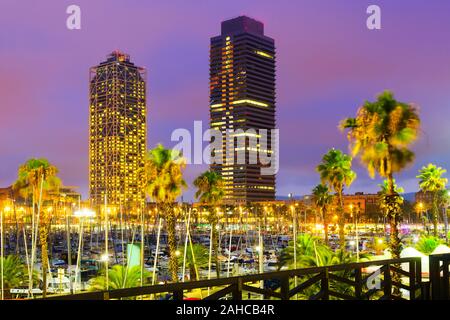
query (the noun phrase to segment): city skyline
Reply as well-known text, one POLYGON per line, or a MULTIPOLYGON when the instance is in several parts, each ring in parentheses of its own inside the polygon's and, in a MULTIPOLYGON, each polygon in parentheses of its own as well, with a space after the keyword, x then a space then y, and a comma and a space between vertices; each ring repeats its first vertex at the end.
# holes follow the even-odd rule
MULTIPOLYGON (((278 42, 278 122, 281 144, 280 171, 277 181, 278 195, 306 194, 320 180, 314 169, 327 149, 336 147, 348 152, 346 137, 337 130, 338 121, 354 114, 356 108, 365 100, 374 100, 376 95, 386 89, 393 90, 399 100, 417 103, 421 108, 424 132, 414 147, 417 157, 414 165, 396 179, 409 192, 417 190, 416 170, 432 161, 446 168, 450 162, 449 127, 445 124, 449 116, 450 86, 450 46, 443 31, 449 29, 449 3, 442 3, 427 9, 413 1, 408 2, 408 10, 402 10, 406 2, 393 4, 380 1, 384 8, 383 29, 374 33, 365 28, 365 4, 286 4, 282 9, 265 2, 250 2, 244 5, 237 2, 222 5, 224 10, 210 15, 210 7, 203 3, 197 13, 188 5, 129 5, 125 8, 118 3, 109 7, 111 16, 119 21, 120 13, 137 15, 137 21, 107 26, 96 23, 96 19, 101 19, 101 0, 95 4, 79 1, 84 16, 82 31, 65 30, 65 4, 46 4, 32 12, 25 10, 26 5, 5 1, 2 11, 10 14, 0 21, 0 35, 3 39, 0 84, 2 119, 0 123, 2 166, 0 173, 0 186, 10 185, 15 179, 18 166, 30 157, 46 157, 60 168, 61 176, 66 185, 78 185, 86 198, 88 185, 87 100, 86 70, 116 48, 130 54, 137 64, 149 69, 149 149, 159 142, 171 147, 170 132, 177 128, 192 128, 194 119, 208 122, 208 39, 218 33, 220 21, 243 14, 264 22, 268 33, 278 42), (99 37, 108 26, 123 35, 140 24, 139 31, 130 38, 105 36, 99 37), (18 18, 25 21, 20 27, 10 27, 18 18), (191 21, 196 14, 202 17, 201 23, 191 21), (39 35, 30 39, 27 35, 37 30, 39 35), (315 20, 307 16, 312 12, 316 13, 315 20), (414 40, 407 37, 411 32, 416 35, 414 40), (383 52, 388 46, 394 54, 383 52), (39 20, 46 12, 48 20, 39 20), (350 45, 359 42, 358 48, 350 45), (168 39, 179 38, 178 42, 168 39)), ((355 159, 358 178, 350 191, 375 192, 376 186, 355 159)), ((186 171, 188 183, 208 166, 189 165, 186 171)), ((183 199, 191 201, 193 192, 189 189, 183 199)))

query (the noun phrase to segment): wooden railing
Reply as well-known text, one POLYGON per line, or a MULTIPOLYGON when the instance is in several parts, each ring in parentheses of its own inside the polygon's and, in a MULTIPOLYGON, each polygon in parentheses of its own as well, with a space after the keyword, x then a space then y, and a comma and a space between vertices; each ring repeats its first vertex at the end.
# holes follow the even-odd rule
POLYGON ((429 270, 430 284, 431 288, 430 295, 432 300, 450 300, 449 289, 450 284, 449 281, 449 274, 450 254, 440 254, 438 255, 429 255, 429 270))
POLYGON ((256 293, 258 298, 288 300, 292 299, 311 300, 329 300, 333 299, 354 300, 415 300, 424 298, 423 293, 421 274, 421 258, 404 258, 402 259, 375 261, 291 270, 226 278, 180 283, 174 283, 113 290, 46 297, 46 299, 57 300, 103 300, 142 297, 146 299, 153 299, 162 294, 168 295, 175 300, 183 300, 188 292, 195 289, 211 289, 209 295, 202 298, 206 300, 228 299, 239 300, 246 298, 252 299, 256 293), (273 286, 261 286, 265 281, 266 285, 270 282, 273 286), (370 272, 368 267, 374 267, 370 272))

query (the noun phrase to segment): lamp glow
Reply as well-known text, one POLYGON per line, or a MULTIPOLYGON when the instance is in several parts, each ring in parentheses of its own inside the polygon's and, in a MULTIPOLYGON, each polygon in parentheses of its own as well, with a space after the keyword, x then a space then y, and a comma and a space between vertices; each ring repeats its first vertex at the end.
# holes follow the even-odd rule
POLYGON ((109 259, 108 255, 106 254, 102 254, 101 259, 99 259, 103 262, 107 262, 109 259))
POLYGON ((74 216, 79 218, 88 217, 95 217, 95 212, 89 209, 85 208, 84 209, 75 211, 74 214, 74 216))

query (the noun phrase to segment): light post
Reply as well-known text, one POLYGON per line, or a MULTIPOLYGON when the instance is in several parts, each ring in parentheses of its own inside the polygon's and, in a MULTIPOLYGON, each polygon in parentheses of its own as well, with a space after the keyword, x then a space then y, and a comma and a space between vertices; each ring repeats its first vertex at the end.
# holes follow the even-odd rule
POLYGON ((81 272, 80 268, 82 251, 83 231, 83 226, 84 218, 91 218, 95 217, 95 212, 91 210, 85 208, 85 209, 75 211, 74 216, 79 219, 79 238, 78 249, 76 267, 75 283, 81 282, 81 272))
POLYGON ((424 211, 424 206, 423 202, 419 202, 418 205, 420 217, 421 221, 422 219, 424 231, 426 231, 426 228, 425 217, 423 213, 424 211))
POLYGON ((351 217, 354 218, 355 230, 355 246, 356 252, 357 262, 359 262, 359 247, 358 230, 357 212, 356 210, 355 215, 353 211, 354 205, 352 204, 349 205, 350 209, 351 217))
MULTIPOLYGON (((448 242, 448 220, 447 209, 447 205, 445 205, 443 209, 444 228, 445 230, 445 240, 447 244, 448 242)), ((448 195, 450 198, 450 191, 448 191, 448 195)))
POLYGON ((356 234, 357 250, 357 262, 359 262, 359 236, 358 219, 360 211, 360 208, 358 204, 358 209, 356 210, 355 217, 355 230, 356 234))
POLYGON ((5 213, 9 213, 12 209, 8 206, 7 205, 1 213, 0 211, 0 253, 1 267, 0 265, 1 273, 0 275, 1 279, 1 300, 4 300, 4 232, 3 223, 4 215, 5 213))
POLYGON ((105 193, 105 200, 104 198, 105 204, 105 208, 104 206, 105 214, 105 253, 103 257, 103 259, 105 263, 106 275, 105 273, 106 279, 106 290, 109 290, 109 276, 108 272, 109 266, 109 241, 108 237, 109 235, 109 226, 108 215, 109 211, 107 205, 107 197, 105 193))
MULTIPOLYGON (((297 220, 295 207, 292 204, 290 207, 292 213, 293 219, 293 241, 294 261, 294 269, 297 269, 297 249, 296 251, 297 245, 297 220)), ((295 276, 294 279, 294 284, 296 288, 297 286, 297 276, 295 276)))

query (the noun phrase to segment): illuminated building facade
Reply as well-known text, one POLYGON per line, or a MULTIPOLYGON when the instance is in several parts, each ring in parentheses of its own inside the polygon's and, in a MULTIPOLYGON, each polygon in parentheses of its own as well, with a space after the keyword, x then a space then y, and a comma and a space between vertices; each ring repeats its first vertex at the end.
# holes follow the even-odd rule
MULTIPOLYGON (((250 140, 258 137, 258 129, 275 129, 275 51, 274 40, 264 35, 264 25, 260 22, 244 16, 233 19, 221 23, 221 35, 211 38, 210 47, 210 125, 212 129, 220 130, 222 134, 222 149, 213 151, 213 156, 221 158, 223 163, 212 163, 210 168, 222 176, 225 186, 225 202, 232 203, 243 203, 275 200, 275 175, 261 175, 262 163, 258 160, 255 164, 248 161, 243 164, 237 164, 238 145, 234 139, 226 139, 227 130, 242 130, 245 138, 245 157, 247 161, 252 154, 259 152, 260 144, 252 148, 250 144, 250 140), (253 128, 256 132, 256 137, 254 133, 250 132, 253 128)), ((266 153, 271 153, 270 133, 266 153)))
POLYGON ((89 167, 90 198, 93 206, 103 205, 106 196, 108 206, 131 206, 141 203, 145 199, 142 184, 142 173, 147 145, 146 138, 147 134, 146 117, 146 69, 136 66, 130 60, 129 55, 116 51, 109 55, 105 61, 90 69, 90 74, 89 167))

